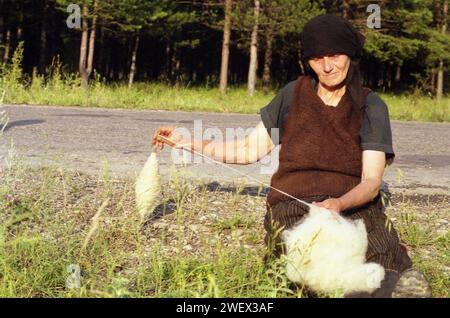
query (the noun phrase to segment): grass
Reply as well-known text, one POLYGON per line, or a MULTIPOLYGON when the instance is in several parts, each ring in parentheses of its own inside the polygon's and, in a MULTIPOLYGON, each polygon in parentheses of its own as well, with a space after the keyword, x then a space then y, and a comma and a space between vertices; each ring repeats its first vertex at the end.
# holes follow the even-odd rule
MULTIPOLYGON (((105 175, 95 178, 75 173, 65 173, 55 167, 35 169, 15 164, 1 173, 2 182, 0 193, 0 297, 241 297, 287 296, 286 279, 278 281, 270 279, 262 261, 264 250, 261 236, 254 238, 254 228, 246 228, 246 234, 239 237, 233 236, 229 227, 215 228, 216 222, 228 223, 228 218, 233 219, 236 212, 229 210, 229 215, 217 214, 217 218, 198 221, 201 212, 196 209, 206 198, 196 196, 195 186, 178 177, 172 179, 166 188, 165 197, 168 201, 178 202, 173 212, 141 228, 133 200, 133 182, 109 180, 105 175), (81 270, 81 288, 67 288, 66 283, 72 272, 67 271, 68 266, 78 266, 81 270), (84 250, 83 245, 90 229, 92 220, 98 209, 109 201, 98 220, 99 226, 84 250)), ((240 222, 229 221, 236 226, 242 226, 240 222)))
MULTIPOLYGON (((264 197, 240 193, 240 184, 237 191, 208 190, 205 184, 175 173, 163 186, 163 200, 156 217, 142 227, 135 209, 133 180, 110 180, 106 164, 100 176, 94 177, 75 172, 66 172, 56 166, 30 168, 18 158, 12 158, 9 165, 0 174, 0 297, 294 297, 305 296, 290 291, 281 263, 274 263, 266 269, 262 260, 265 253, 263 238, 264 197), (97 220, 98 227, 95 233, 86 241, 94 216, 103 205, 103 210, 97 220), (80 287, 72 288, 66 283, 76 276, 73 269, 80 269, 80 287)), ((395 205, 388 211, 403 240, 408 244, 415 266, 422 270, 431 282, 434 297, 449 297, 449 242, 448 225, 439 223, 450 215, 448 203, 423 208, 406 201, 395 205)))
MULTIPOLYGON (((259 89, 253 97, 248 96, 245 86, 231 87, 226 95, 222 95, 216 87, 192 87, 188 85, 175 87, 162 83, 137 83, 130 89, 126 83, 120 83, 104 84, 97 73, 89 89, 85 89, 80 86, 78 75, 67 73, 56 58, 53 63, 47 79, 35 73, 30 77, 25 76, 21 71, 22 49, 20 45, 14 55, 11 64, 0 68, 0 87, 5 87, 6 93, 4 102, 11 104, 29 104, 113 108, 136 109, 198 111, 233 113, 255 114, 270 102, 278 90, 273 90, 265 94, 259 89)), ((380 94, 381 98, 385 101, 389 108, 391 119, 439 122, 450 122, 450 97, 445 97, 439 102, 427 96, 380 94)))
POLYGON ((429 281, 435 296, 444 297, 450 297, 450 235, 448 221, 450 218, 450 206, 448 200, 446 206, 440 213, 436 213, 432 205, 425 209, 410 203, 399 204, 396 208, 399 212, 397 222, 397 229, 401 238, 410 248, 410 253, 415 267, 424 273, 429 281))
POLYGON ((273 93, 266 95, 258 92, 255 97, 249 97, 244 87, 231 88, 227 95, 222 96, 217 88, 187 87, 174 87, 159 83, 137 83, 130 89, 124 84, 116 84, 92 86, 88 91, 80 87, 76 84, 72 86, 66 85, 55 88, 48 86, 44 87, 36 85, 26 89, 21 89, 6 95, 5 102, 15 104, 26 104, 95 107, 110 108, 137 109, 197 111, 253 114, 257 113, 261 107, 265 106, 273 96, 273 93))
MULTIPOLYGON (((111 108, 136 109, 182 111, 196 111, 253 114, 259 113, 260 109, 268 104, 275 95, 275 90, 267 94, 258 91, 254 97, 248 96, 245 87, 232 87, 224 97, 217 88, 197 87, 174 87, 159 83, 139 83, 130 88, 123 84, 98 85, 85 90, 76 84, 72 85, 67 84, 55 87, 51 83, 44 86, 34 85, 28 88, 20 88, 15 91, 10 91, 5 97, 5 102, 12 104, 24 104, 47 105, 92 107, 111 108)), ((450 98, 445 98, 439 102, 431 98, 420 96, 398 96, 386 94, 380 94, 382 99, 388 104, 391 119, 413 121, 450 122, 450 98)))
POLYGON ((450 122, 450 98, 448 97, 441 99, 443 100, 438 101, 429 97, 412 95, 404 95, 380 94, 380 96, 388 106, 389 110, 390 118, 395 120, 414 121, 443 122, 450 122))

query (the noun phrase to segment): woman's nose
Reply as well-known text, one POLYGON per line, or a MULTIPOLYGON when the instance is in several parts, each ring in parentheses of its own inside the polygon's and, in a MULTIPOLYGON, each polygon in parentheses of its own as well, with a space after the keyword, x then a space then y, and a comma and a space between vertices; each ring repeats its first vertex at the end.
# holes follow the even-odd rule
POLYGON ((330 57, 325 56, 323 59, 323 68, 324 72, 329 73, 333 68, 333 66, 329 58, 330 57))

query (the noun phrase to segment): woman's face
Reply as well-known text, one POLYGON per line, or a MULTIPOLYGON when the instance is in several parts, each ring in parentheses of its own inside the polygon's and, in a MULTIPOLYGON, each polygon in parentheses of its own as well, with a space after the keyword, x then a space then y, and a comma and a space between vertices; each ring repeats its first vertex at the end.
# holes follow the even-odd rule
POLYGON ((350 64, 350 59, 347 55, 341 54, 333 54, 324 56, 311 58, 308 63, 317 75, 320 83, 325 86, 332 88, 340 84, 345 80, 350 64))

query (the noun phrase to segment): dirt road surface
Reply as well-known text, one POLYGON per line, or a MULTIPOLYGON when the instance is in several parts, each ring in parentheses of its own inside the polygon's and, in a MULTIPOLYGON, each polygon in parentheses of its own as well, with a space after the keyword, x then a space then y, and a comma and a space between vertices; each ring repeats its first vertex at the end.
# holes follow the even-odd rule
MULTIPOLYGON (((257 115, 223 114, 210 113, 107 109, 43 106, 7 105, 3 107, 9 115, 9 122, 0 140, 0 167, 5 166, 11 150, 33 166, 55 163, 67 169, 74 169, 90 174, 100 174, 106 161, 113 178, 134 178, 139 172, 149 155, 151 148, 151 137, 158 126, 165 125, 181 126, 193 131, 194 121, 201 120, 202 129, 217 127, 225 134, 226 128, 247 128, 255 126, 261 118, 257 115)), ((391 192, 410 194, 450 194, 450 123, 427 123, 392 121, 394 148, 397 156, 393 165, 389 167, 384 178, 385 184, 391 192)), ((258 180, 268 183, 272 172, 277 168, 276 150, 271 158, 267 156, 265 164, 258 163, 246 166, 229 165, 232 170, 211 162, 189 164, 183 168, 182 164, 175 165, 193 177, 198 177, 208 181, 216 181, 222 184, 246 182, 248 184, 256 184, 258 180), (245 179, 241 174, 249 175, 245 179)), ((161 172, 164 178, 169 178, 170 168, 174 165, 171 150, 167 148, 159 155, 161 172)))

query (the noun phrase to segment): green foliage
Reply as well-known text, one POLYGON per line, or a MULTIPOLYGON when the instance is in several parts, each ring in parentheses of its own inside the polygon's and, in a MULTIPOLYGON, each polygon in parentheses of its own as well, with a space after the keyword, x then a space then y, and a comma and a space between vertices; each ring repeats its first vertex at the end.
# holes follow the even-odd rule
POLYGON ((6 65, 2 71, 3 72, 2 77, 2 82, 3 86, 6 91, 12 91, 20 89, 22 86, 23 73, 22 72, 23 50, 24 43, 20 42, 14 53, 10 64, 6 65))
POLYGON ((441 30, 441 25, 442 21, 438 21, 439 13, 441 9, 442 2, 431 0, 409 0, 405 1, 389 1, 387 5, 381 7, 381 29, 367 30, 366 34, 367 38, 365 48, 367 55, 374 58, 383 63, 390 65, 403 65, 414 61, 422 70, 420 72, 413 74, 421 89, 425 88, 427 82, 429 82, 431 73, 435 71, 436 66, 439 61, 443 61, 446 69, 449 69, 450 59, 450 36, 448 30, 444 35, 441 30), (419 83, 422 81, 426 83, 419 83))
POLYGON ((419 225, 417 221, 415 216, 411 214, 406 213, 401 216, 401 222, 399 222, 398 229, 399 234, 402 238, 409 246, 416 247, 420 247, 428 245, 435 243, 435 239, 432 232, 430 230, 424 229, 419 225))
POLYGON ((367 41, 365 47, 365 51, 380 61, 384 63, 393 65, 402 64, 407 60, 415 58, 419 50, 424 45, 423 41, 416 39, 409 39, 405 38, 399 41, 397 37, 391 35, 374 32, 369 32, 367 35, 367 41))
POLYGON ((164 0, 152 1, 130 0, 119 0, 110 4, 108 10, 112 11, 111 22, 118 26, 123 32, 135 32, 143 29, 151 32, 153 28, 160 24, 171 14, 169 6, 171 2, 164 0))
POLYGON ((245 218, 239 215, 237 215, 229 219, 223 219, 217 220, 217 221, 214 225, 214 226, 218 231, 231 230, 235 230, 239 228, 249 228, 256 223, 255 221, 247 218, 245 218))
POLYGON ((426 62, 426 66, 431 66, 436 65, 437 62, 441 60, 444 61, 447 70, 450 69, 450 34, 443 34, 436 30, 429 30, 429 40, 424 48, 427 53, 426 62))
MULTIPOLYGON (((279 37, 284 38, 288 38, 294 36, 298 37, 307 21, 316 16, 325 12, 320 7, 322 1, 296 0, 260 0, 260 14, 258 20, 259 30, 261 35, 269 33, 275 38, 279 37)), ((249 33, 252 29, 255 22, 254 11, 254 0, 247 0, 245 1, 239 1, 235 2, 232 18, 234 22, 233 26, 238 32, 240 42, 248 46, 249 37, 249 33)), ((281 47, 276 49, 284 49, 281 47)))
POLYGON ((261 24, 265 30, 269 30, 279 36, 284 36, 288 34, 292 34, 299 35, 307 21, 318 15, 325 13, 323 9, 321 9, 322 1, 296 0, 261 0, 262 12, 261 24))
MULTIPOLYGON (((220 52, 223 28, 224 2, 217 0, 198 1, 144 0, 124 0, 104 1, 84 0, 77 3, 88 11, 86 18, 91 21, 94 16, 98 16, 94 60, 95 82, 123 80, 130 69, 130 52, 135 36, 139 35, 140 43, 136 73, 136 80, 168 80, 172 84, 194 83, 208 86, 217 84, 221 57, 220 52)), ((450 69, 450 27, 444 35, 441 27, 444 21, 441 0, 391 0, 380 2, 381 16, 381 29, 368 29, 366 22, 369 14, 366 10, 369 0, 348 0, 347 18, 367 37, 362 64, 371 66, 363 69, 364 77, 372 88, 429 92, 433 85, 439 62, 443 61, 446 74, 450 69), (400 66, 401 81, 393 80, 396 66, 400 66)), ((0 66, 0 77, 4 87, 9 86, 7 100, 20 100, 25 93, 22 88, 30 85, 29 78, 33 78, 35 88, 46 85, 47 81, 54 79, 53 84, 69 81, 63 74, 77 72, 80 31, 68 29, 65 22, 68 16, 67 6, 74 2, 69 0, 54 0, 38 1, 1 1, 0 10, 4 23, 1 55, 3 59, 4 48, 9 47, 11 52, 16 51, 15 60, 10 55, 7 65, 0 66), (67 65, 60 79, 50 74, 31 74, 39 59, 34 57, 46 53, 46 64, 55 56, 60 53, 62 64, 67 65), (47 37, 58 45, 47 45, 45 52, 39 52, 40 37, 30 33, 23 23, 42 27, 39 17, 45 3, 49 4, 47 21, 54 21, 47 25, 47 37), (26 46, 15 47, 18 29, 23 30, 22 39, 28 42, 26 46), (5 41, 6 30, 11 32, 11 42, 5 41), (17 59, 25 53, 26 59, 17 59)), ((259 56, 272 43, 271 65, 278 68, 271 73, 274 83, 282 86, 299 74, 298 61, 299 35, 308 19, 323 13, 344 14, 343 1, 313 0, 260 0, 261 8, 259 19, 259 56)), ((254 21, 254 0, 233 1, 230 66, 229 75, 231 84, 242 84, 246 79, 245 72, 249 51, 250 34, 254 21)), ((49 65, 39 65, 38 71, 43 73, 49 65)), ((448 85, 448 76, 444 76, 444 90, 448 85)), ((258 77, 264 72, 261 66, 258 71, 258 77)))

